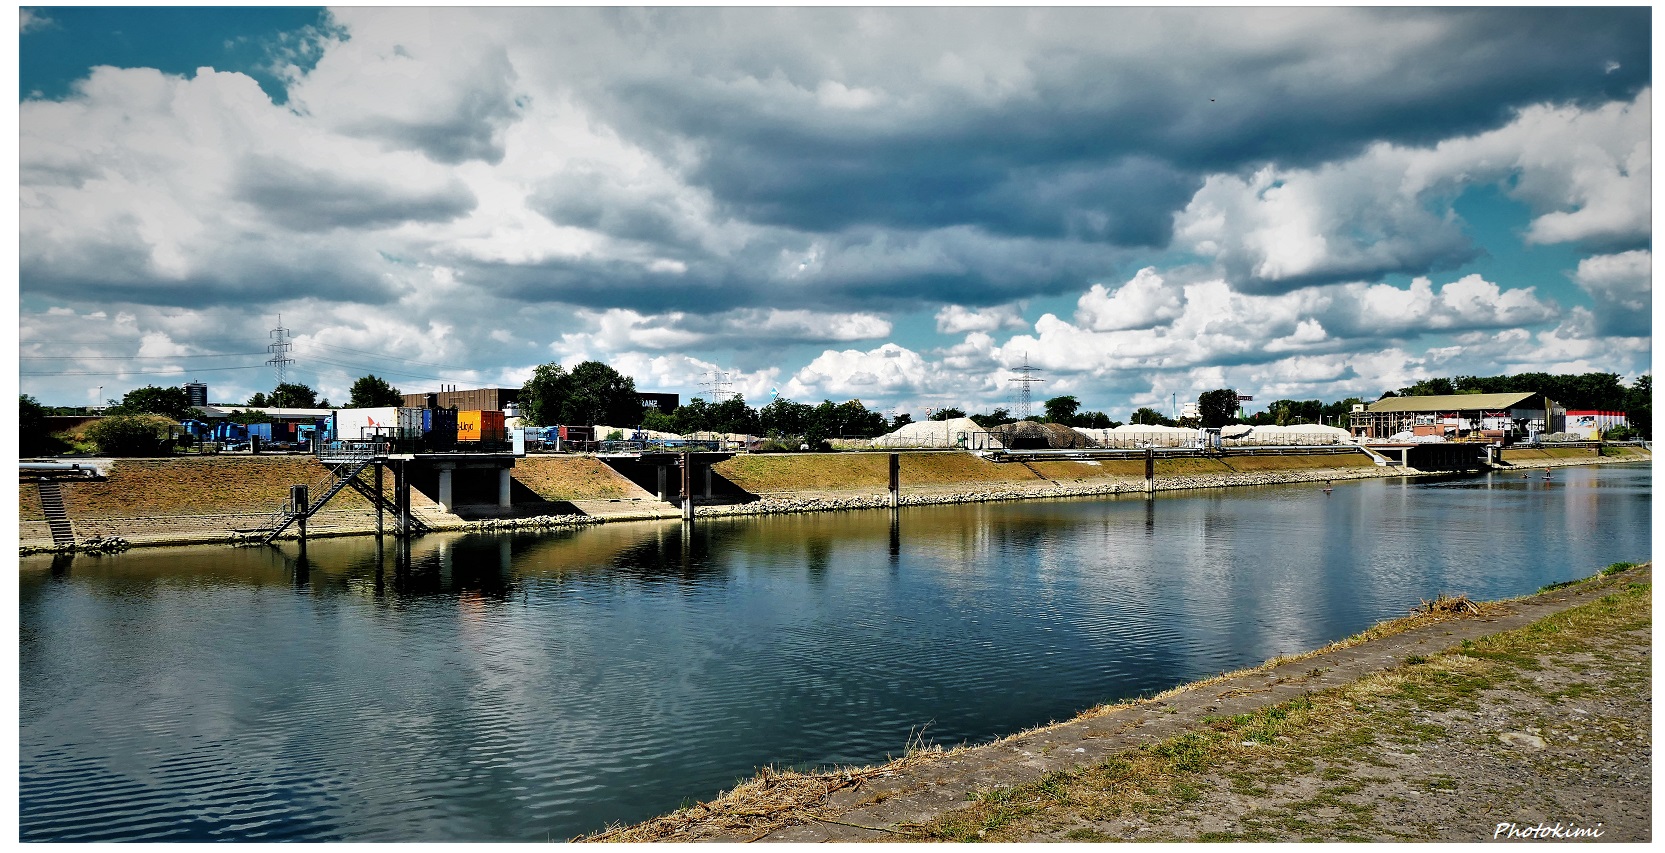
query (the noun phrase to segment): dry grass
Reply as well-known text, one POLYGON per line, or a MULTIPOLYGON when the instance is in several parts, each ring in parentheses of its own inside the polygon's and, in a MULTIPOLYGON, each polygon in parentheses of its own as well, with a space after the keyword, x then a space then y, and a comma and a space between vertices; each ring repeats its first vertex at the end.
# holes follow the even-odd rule
POLYGON ((512 473, 513 479, 548 501, 597 500, 652 496, 604 463, 591 457, 545 456, 528 456, 517 461, 512 473))
MULTIPOLYGON (((165 459, 133 459, 117 461, 109 470, 106 481, 69 481, 61 485, 70 519, 134 518, 274 511, 287 500, 289 487, 294 484, 315 485, 329 474, 327 468, 310 456, 263 456, 259 457, 209 456, 165 459)), ((339 511, 370 510, 369 502, 350 490, 332 499, 331 508, 339 511)), ((393 479, 389 473, 384 480, 384 489, 391 493, 393 479)), ((38 514, 39 504, 37 496, 31 502, 38 514)), ((23 493, 35 490, 25 483, 23 493)))
POLYGON ((1481 606, 1469 599, 1465 593, 1452 597, 1441 593, 1434 601, 1423 600, 1422 605, 1422 611, 1429 614, 1442 613, 1465 615, 1472 615, 1481 613, 1481 606))
MULTIPOLYGON (((903 490, 969 486, 1044 485, 1046 481, 1069 483, 1144 478, 1144 462, 1142 458, 1098 460, 1098 464, 1072 460, 1039 461, 1026 463, 995 463, 966 452, 905 453, 901 454, 901 478, 903 490)), ((715 471, 753 494, 789 492, 882 492, 888 488, 888 464, 884 453, 823 454, 738 456, 717 465, 715 471)), ((1157 478, 1287 470, 1351 469, 1375 466, 1369 458, 1361 453, 1342 455, 1239 457, 1226 460, 1195 457, 1156 460, 1157 478)))
MULTIPOLYGON (((1205 720, 1202 726, 1158 743, 1125 751, 1094 765, 1058 771, 1028 784, 976 790, 967 805, 915 830, 919 839, 959 841, 1118 840, 1100 831, 1122 824, 1144 824, 1140 839, 1249 840, 1370 840, 1398 836, 1409 827, 1379 822, 1369 785, 1387 783, 1379 743, 1410 743, 1420 750, 1437 749, 1448 733, 1410 713, 1472 706, 1488 689, 1516 689, 1528 694, 1540 689, 1516 677, 1519 670, 1536 670, 1542 658, 1583 652, 1627 631, 1646 630, 1650 622, 1651 592, 1649 583, 1618 583, 1599 576, 1585 582, 1616 591, 1522 627, 1470 641, 1429 658, 1415 657, 1404 665, 1249 713, 1205 720), (1273 795, 1272 787, 1302 776, 1317 793, 1273 795), (1225 819, 1226 831, 1206 831, 1215 818, 1225 819)), ((1465 768, 1431 767, 1461 774, 1465 768)))
POLYGON ((737 839, 750 841, 787 827, 814 821, 840 823, 827 808, 829 799, 838 792, 860 788, 870 780, 894 776, 959 752, 935 746, 910 750, 906 755, 883 764, 823 772, 804 773, 788 769, 764 768, 754 777, 711 800, 635 825, 614 827, 572 840, 587 842, 625 842, 654 841, 686 842, 737 839))
MULTIPOLYGON (((734 457, 713 467, 716 472, 746 491, 756 494, 791 492, 859 491, 880 492, 888 490, 888 461, 886 452, 867 453, 751 455, 734 457)), ((900 456, 900 475, 903 488, 995 484, 1018 482, 1037 483, 1041 479, 1022 465, 993 463, 970 453, 956 452, 902 452, 900 456)))

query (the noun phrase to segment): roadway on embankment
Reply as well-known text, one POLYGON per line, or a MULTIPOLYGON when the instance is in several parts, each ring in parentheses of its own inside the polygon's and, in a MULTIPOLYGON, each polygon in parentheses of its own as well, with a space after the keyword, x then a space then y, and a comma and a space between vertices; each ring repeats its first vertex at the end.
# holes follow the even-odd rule
MULTIPOLYGON (((78 541, 117 536, 135 545, 228 543, 236 531, 259 527, 285 503, 291 484, 319 484, 329 473, 315 458, 303 455, 229 455, 112 460, 105 481, 63 481, 64 501, 78 541)), ((495 508, 495 479, 472 484, 459 475, 457 512, 442 511, 431 494, 413 489, 412 512, 434 531, 530 528, 678 517, 679 511, 591 456, 533 455, 518 460, 512 474, 513 510, 504 514, 495 508)), ((1116 494, 1143 491, 1143 459, 998 463, 965 452, 902 452, 901 457, 902 504, 915 505, 1116 494)), ((740 455, 714 466, 723 490, 758 499, 695 508, 699 517, 878 507, 889 505, 886 453, 740 455)), ((1362 478, 1412 476, 1423 472, 1377 466, 1361 454, 1158 459, 1155 486, 1160 491, 1362 478)), ((372 534, 376 515, 368 501, 348 489, 309 522, 309 536, 372 534)), ((1646 451, 1624 447, 1624 456, 1594 458, 1589 451, 1505 451, 1504 461, 1520 468, 1648 460, 1646 451)), ((26 550, 49 550, 52 542, 34 482, 23 481, 19 493, 20 546, 26 550)), ((392 475, 384 474, 384 493, 392 495, 392 475)))

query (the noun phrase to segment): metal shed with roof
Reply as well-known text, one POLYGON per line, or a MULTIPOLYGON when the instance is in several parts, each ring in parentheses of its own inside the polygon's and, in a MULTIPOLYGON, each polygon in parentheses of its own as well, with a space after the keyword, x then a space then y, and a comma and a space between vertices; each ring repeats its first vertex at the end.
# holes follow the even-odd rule
POLYGON ((1510 440, 1539 433, 1560 431, 1564 426, 1565 410, 1535 391, 1502 393, 1386 397, 1366 406, 1356 407, 1349 424, 1355 437, 1384 439, 1407 433, 1417 436, 1438 436, 1479 440, 1488 439, 1510 440))

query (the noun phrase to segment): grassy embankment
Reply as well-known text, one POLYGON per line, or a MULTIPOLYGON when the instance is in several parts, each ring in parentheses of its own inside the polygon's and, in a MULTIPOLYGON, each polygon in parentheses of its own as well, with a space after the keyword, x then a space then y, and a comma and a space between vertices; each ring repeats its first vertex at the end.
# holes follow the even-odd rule
MULTIPOLYGON (((792 826, 854 827, 882 832, 884 840, 974 841, 1168 839, 1202 840, 1405 839, 1439 836, 1466 815, 1463 803, 1485 800, 1492 810, 1445 834, 1477 840, 1493 828, 1485 820, 1528 816, 1543 805, 1545 781, 1574 787, 1590 773, 1625 766, 1646 786, 1650 682, 1651 568, 1621 562, 1585 580, 1548 586, 1584 594, 1584 602, 1507 631, 1480 633, 1440 652, 1403 656, 1404 663, 1245 714, 1200 718, 1203 725, 1087 765, 1051 772, 1030 783, 968 789, 962 805, 925 821, 877 827, 845 822, 833 801, 871 782, 933 787, 934 770, 975 750, 918 750, 883 765, 809 774, 769 768, 716 799, 633 826, 612 828, 582 840, 679 841, 759 838, 792 826), (1519 750, 1533 739, 1549 739, 1556 748, 1523 759, 1519 750), (1569 724, 1566 700, 1580 700, 1581 707, 1569 724), (1604 709, 1591 700, 1608 696, 1604 709)), ((1059 731, 1140 706, 1176 710, 1177 701, 1217 702, 1204 689, 1293 664, 1321 663, 1334 652, 1398 642, 1420 630, 1465 617, 1437 608, 1382 624, 1325 648, 1176 688, 1151 699, 1091 708, 1075 720, 1003 738, 1007 744, 1040 732, 1059 731)), ((1485 623, 1509 608, 1505 602, 1478 605, 1485 623)), ((1587 824, 1602 818, 1594 811, 1583 816, 1587 824)))
MULTIPOLYGON (((1489 837, 1493 821, 1526 817, 1546 791, 1522 792, 1519 785, 1554 789, 1556 776, 1577 777, 1600 765, 1637 761, 1636 745, 1649 742, 1646 714, 1593 716, 1581 709, 1569 722, 1566 702, 1585 704, 1599 695, 1645 697, 1650 694, 1651 581, 1618 581, 1605 596, 1510 631, 1477 638, 1335 689, 1317 692, 1252 713, 1211 719, 1208 726, 1080 769, 1056 772, 1030 784, 976 791, 966 807, 917 828, 917 839, 955 841, 1122 840, 1132 834, 1143 840, 1249 841, 1432 839, 1446 834, 1449 808, 1408 802, 1418 791, 1490 804, 1489 811, 1455 834, 1475 840, 1489 837), (1384 751, 1429 759, 1409 764, 1383 760, 1384 751), (1509 754, 1489 769, 1487 752, 1509 754), (1521 713, 1497 714, 1499 704, 1521 713), (1546 739, 1560 749, 1544 752, 1546 739)), ((1560 817, 1595 826, 1603 812, 1586 808, 1560 817)), ((1595 582, 1633 566, 1621 562, 1604 570, 1595 582)))
POLYGON ((1500 460, 1506 463, 1518 465, 1530 465, 1538 463, 1580 462, 1602 460, 1648 461, 1652 455, 1644 448, 1632 446, 1613 447, 1543 448, 1506 448, 1501 451, 1500 460))

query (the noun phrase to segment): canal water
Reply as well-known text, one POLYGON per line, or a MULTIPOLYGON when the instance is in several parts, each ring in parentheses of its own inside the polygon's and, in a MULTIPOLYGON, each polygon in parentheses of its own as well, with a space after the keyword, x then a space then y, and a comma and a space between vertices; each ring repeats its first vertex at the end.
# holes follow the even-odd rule
POLYGON ((982 742, 1083 709, 1329 643, 1444 592, 1491 598, 1524 594, 1618 561, 1650 558, 1651 468, 1627 465, 1431 481, 1388 480, 1226 490, 1132 498, 1062 500, 902 509, 737 520, 615 524, 547 534, 423 536, 405 561, 366 538, 315 540, 307 551, 210 547, 135 550, 115 556, 23 559, 20 583, 20 830, 23 840, 560 840, 711 796, 762 766, 869 763, 902 753, 912 735, 945 744, 982 742))

